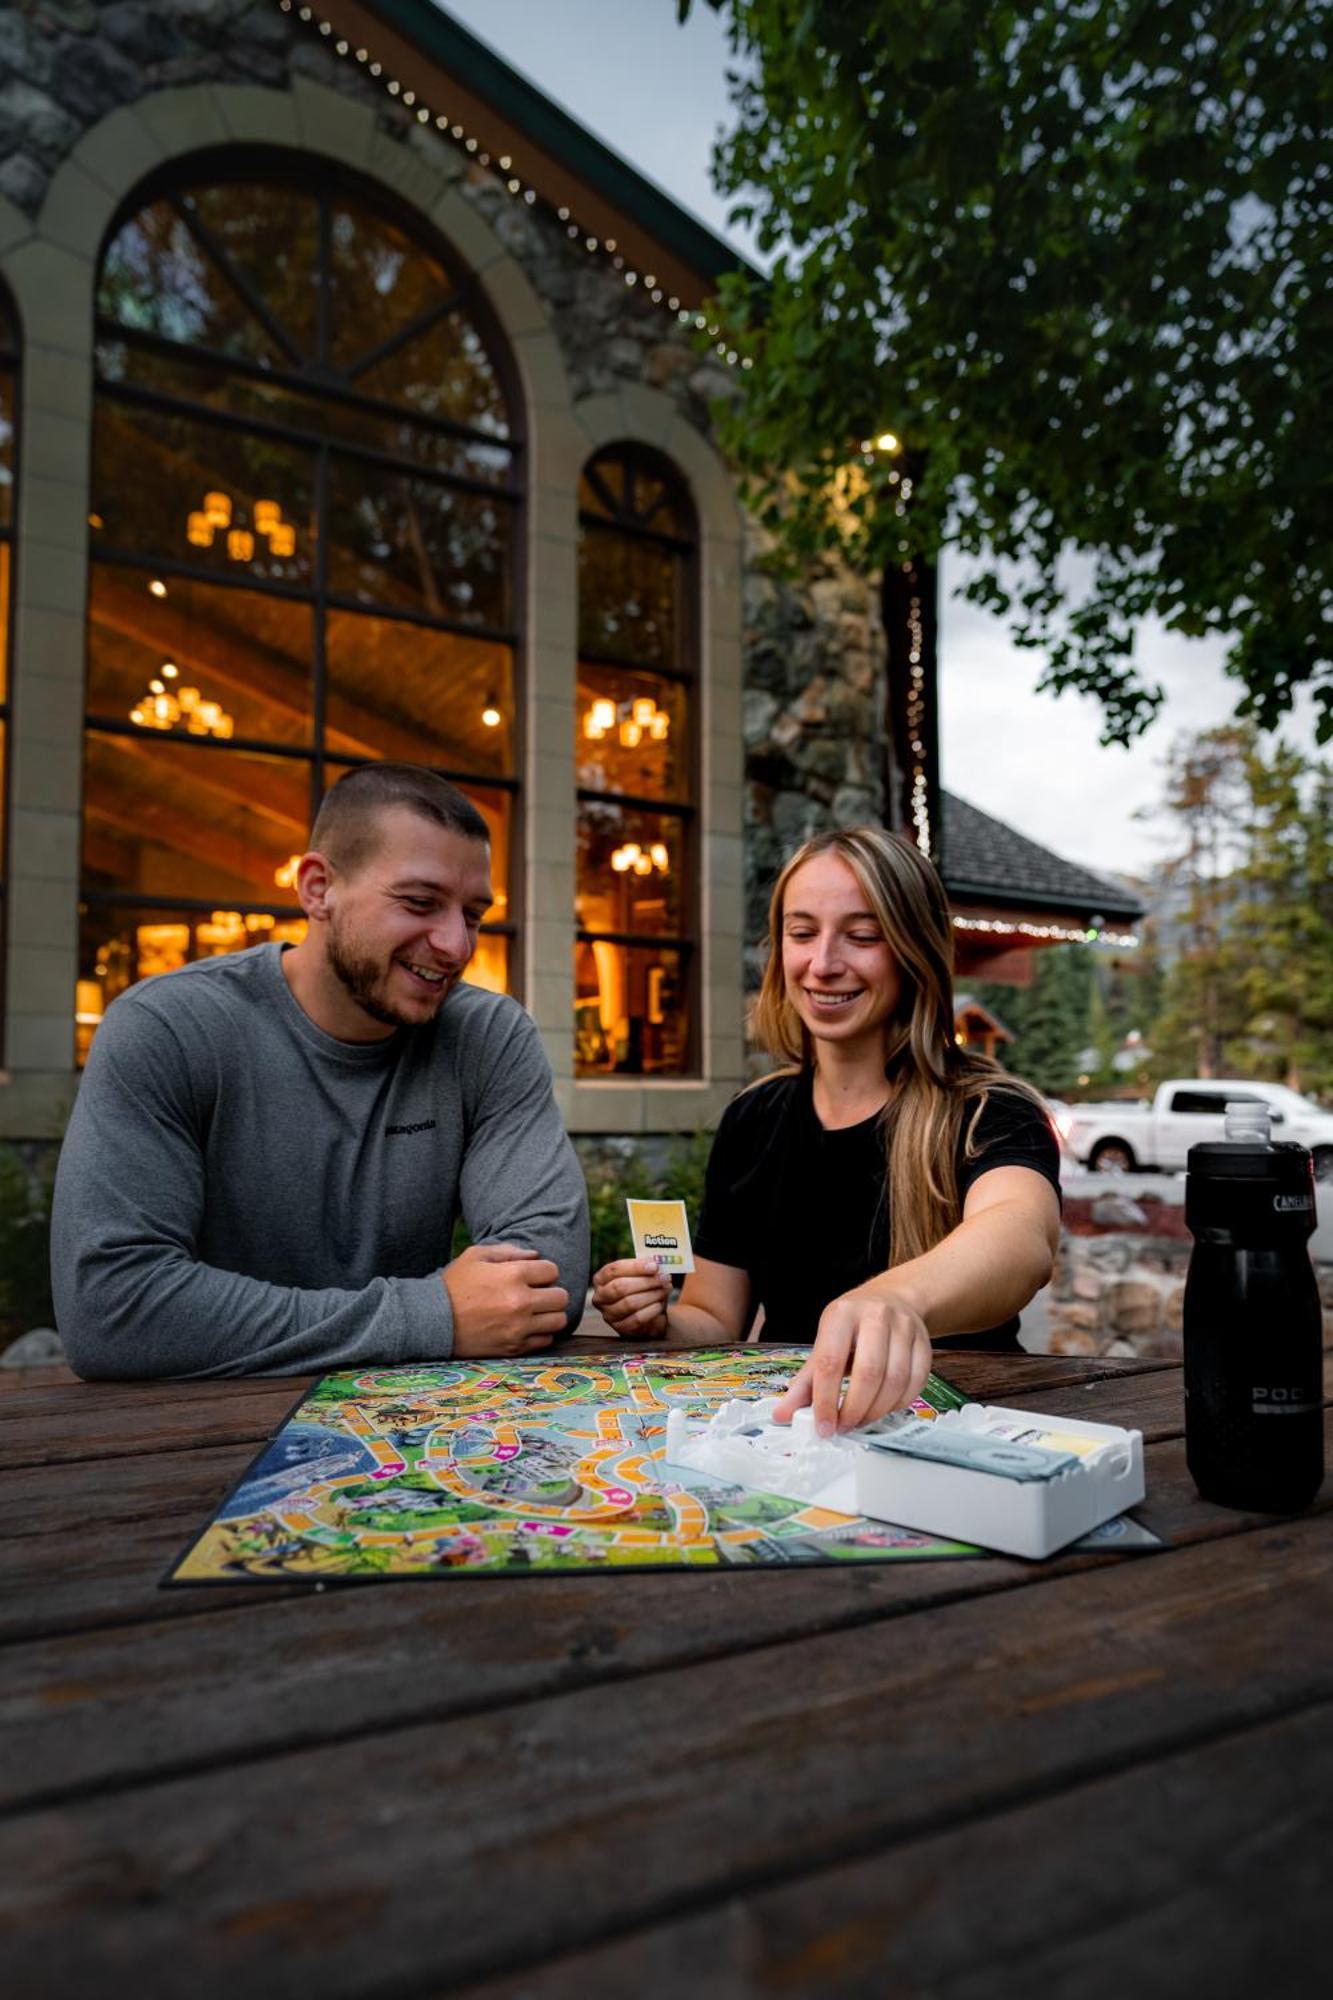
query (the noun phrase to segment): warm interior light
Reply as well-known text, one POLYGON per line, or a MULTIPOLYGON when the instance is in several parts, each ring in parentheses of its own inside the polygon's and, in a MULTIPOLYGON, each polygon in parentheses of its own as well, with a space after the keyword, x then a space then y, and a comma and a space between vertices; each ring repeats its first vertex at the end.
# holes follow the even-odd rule
POLYGON ((296 884, 301 854, 292 854, 287 861, 274 870, 274 882, 279 888, 288 889, 293 888, 296 884))
POLYGON ((104 522, 103 517, 99 514, 94 512, 89 514, 88 519, 89 526, 95 530, 100 530, 104 528, 104 522))
POLYGON ((669 872, 670 858, 665 843, 657 842, 645 849, 637 842, 630 841, 615 849, 611 856, 611 866, 616 873, 621 874, 631 871, 641 876, 649 875, 654 871, 669 872))
MULTIPOLYGON (((154 678, 148 684, 148 691, 130 711, 130 718, 137 726, 166 731, 184 725, 186 732, 197 736, 208 735, 225 740, 233 736, 234 720, 218 702, 205 699, 195 686, 183 686, 171 692, 166 688, 164 679, 154 678)), ((178 673, 177 666, 165 662, 161 673, 175 677, 178 673)))
POLYGON ((622 748, 637 749, 646 734, 654 741, 666 741, 670 731, 670 718, 666 711, 659 709, 652 698, 642 696, 617 703, 606 697, 595 698, 583 717, 582 734, 591 741, 600 741, 615 730, 622 748))
POLYGON ((100 983, 94 979, 79 979, 76 983, 76 1024, 83 1026, 95 1026, 101 1021, 104 1011, 104 999, 100 983))
POLYGON ((280 523, 271 530, 269 536, 270 551, 273 556, 283 558, 291 557, 295 553, 296 541, 296 530, 291 524, 280 523))
POLYGON ((259 500, 254 505, 252 512, 254 527, 259 531, 267 535, 282 522, 281 506, 272 500, 259 500))
POLYGON ((203 509, 205 517, 214 527, 225 528, 231 525, 232 509, 229 496, 222 492, 214 491, 204 494, 203 509))
POLYGON ((210 547, 214 541, 215 529, 207 514, 196 511, 188 514, 186 526, 186 538, 191 545, 199 547, 210 547))
POLYGON ((167 594, 167 586, 159 579, 151 579, 147 587, 150 593, 159 598, 165 598, 167 594))
POLYGON ((164 679, 172 679, 178 676, 179 670, 174 662, 167 661, 163 663, 160 671, 164 679))
POLYGON ((875 447, 878 451, 889 453, 897 453, 901 442, 896 435, 890 431, 885 431, 877 436, 874 441, 875 447))
POLYGON ((481 719, 484 725, 489 728, 494 728, 500 725, 503 718, 500 710, 493 699, 489 699, 481 714, 481 719))
POLYGON ((228 532, 226 545, 229 557, 236 561, 248 561, 252 558, 254 550, 254 535, 247 529, 233 528, 228 532))

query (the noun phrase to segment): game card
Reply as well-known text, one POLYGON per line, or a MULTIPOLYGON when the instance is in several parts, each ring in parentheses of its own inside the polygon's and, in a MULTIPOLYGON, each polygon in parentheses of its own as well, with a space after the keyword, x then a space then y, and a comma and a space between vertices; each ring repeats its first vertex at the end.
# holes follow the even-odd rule
POLYGON ((693 1272, 694 1266, 685 1202, 678 1200, 662 1201, 628 1198, 627 1203, 635 1256, 641 1258, 656 1256, 662 1271, 669 1274, 693 1272))

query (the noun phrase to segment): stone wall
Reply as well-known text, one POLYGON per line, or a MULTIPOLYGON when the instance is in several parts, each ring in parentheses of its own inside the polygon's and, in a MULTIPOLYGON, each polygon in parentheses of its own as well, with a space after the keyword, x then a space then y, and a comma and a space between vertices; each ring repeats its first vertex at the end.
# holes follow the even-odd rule
MULTIPOLYGON (((1115 1190, 1091 1197, 1066 1197, 1060 1249, 1050 1285, 1024 1316, 1023 1343, 1032 1350, 1056 1354, 1181 1359, 1184 1288, 1192 1241, 1184 1219, 1184 1181, 1163 1182, 1163 1193, 1128 1195, 1115 1190)), ((1315 1263, 1324 1311, 1325 1345, 1333 1344, 1333 1263, 1315 1263)))
POLYGON ((882 820, 885 801, 883 738, 886 710, 884 638, 877 590, 849 571, 826 561, 797 584, 769 572, 759 531, 752 528, 745 591, 745 683, 743 722, 746 752, 747 982, 752 991, 759 984, 770 890, 785 860, 805 838, 830 826, 882 820))

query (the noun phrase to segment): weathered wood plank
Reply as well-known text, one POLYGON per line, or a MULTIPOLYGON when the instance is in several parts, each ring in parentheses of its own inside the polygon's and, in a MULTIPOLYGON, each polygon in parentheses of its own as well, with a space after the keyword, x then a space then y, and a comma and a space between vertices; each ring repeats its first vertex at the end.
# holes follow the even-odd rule
MULTIPOLYGON (((1071 1554, 1037 1566, 1003 1558, 802 1571, 440 1581, 266 1597, 267 1587, 137 1593, 149 1598, 140 1622, 125 1629, 114 1622, 137 1592, 116 1558, 104 1554, 90 1579, 57 1585, 65 1635, 14 1645, 3 1656, 6 1698, 0 1705, 0 1807, 246 1755, 333 1740, 370 1723, 380 1727, 512 1702, 866 1623, 928 1614, 944 1602, 1041 1586, 1109 1559, 1071 1554), (93 1595, 103 1606, 98 1630, 86 1630, 93 1595)), ((1245 1533, 1264 1519, 1201 1503, 1188 1476, 1181 1440, 1148 1447, 1150 1502, 1140 1512, 1146 1524, 1177 1546, 1245 1533)), ((1333 1480, 1322 1503, 1333 1510, 1333 1480)))
POLYGON ((754 1894, 729 1894, 705 1912, 459 1992, 456 2000, 587 2000, 588 1995, 635 1994, 642 2000, 736 2000, 736 1996, 779 1993, 789 2000, 909 2000, 925 1995, 971 2000, 1029 1992, 1119 2000, 1131 1983, 1137 2000, 1177 2000, 1184 1994, 1307 1993, 1327 1952, 1327 1856, 1333 1833, 1333 1712, 1321 1706, 947 1832, 934 1834, 754 1894))
POLYGON ((34 1367, 0 1366, 0 1403, 4 1403, 19 1393, 42 1387, 60 1384, 72 1384, 78 1379, 66 1365, 52 1363, 34 1367))
POLYGON ((444 1723, 411 1726, 20 1816, 0 1829, 0 1927, 13 1980, 22 1987, 190 1992, 192 2000, 316 1991, 324 1997, 446 1985, 575 1949, 724 1895, 729 1884, 797 1879, 870 1850, 1002 1811, 1333 1696, 1333 1534, 1321 1516, 995 1598, 938 1606, 930 1616, 860 1627, 444 1723))
POLYGON ((83 1385, 93 1392, 86 1400, 78 1391, 46 1393, 61 1396, 60 1406, 26 1421, 18 1414, 0 1428, 0 1474, 28 1466, 73 1464, 135 1456, 148 1451, 177 1452, 208 1444, 250 1442, 253 1450, 278 1428, 305 1393, 305 1382, 280 1381, 272 1383, 218 1384, 210 1396, 188 1395, 137 1402, 109 1396, 107 1390, 135 1385, 83 1385))
POLYGON ((145 1414, 163 1407, 193 1404, 204 1407, 219 1401, 230 1402, 247 1393, 281 1402, 294 1403, 316 1376, 273 1378, 251 1377, 193 1382, 159 1381, 103 1383, 84 1383, 62 1370, 67 1379, 44 1384, 32 1383, 22 1393, 10 1395, 0 1407, 0 1438, 7 1435, 6 1427, 23 1423, 60 1424, 70 1415, 109 1414, 118 1425, 132 1430, 145 1414))

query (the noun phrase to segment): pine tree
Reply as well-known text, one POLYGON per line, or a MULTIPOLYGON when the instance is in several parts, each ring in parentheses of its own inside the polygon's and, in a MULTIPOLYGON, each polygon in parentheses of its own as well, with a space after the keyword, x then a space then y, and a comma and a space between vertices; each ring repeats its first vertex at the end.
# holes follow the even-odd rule
POLYGON ((1280 742, 1265 752, 1252 728, 1227 727, 1179 744, 1172 756, 1165 808, 1179 830, 1180 851, 1166 872, 1190 887, 1185 948, 1165 980, 1161 1011, 1151 1033, 1155 1074, 1252 1075, 1319 1092, 1333 1089, 1333 771, 1280 742))
POLYGON ((1029 988, 1016 988, 980 981, 971 990, 993 1012, 997 1013, 1015 1037, 1003 1050, 1007 1068, 1050 1095, 1063 1095, 1077 1085, 1080 1057, 1092 1040, 1092 999, 1094 980, 1092 954, 1083 946, 1058 946, 1037 953, 1033 981, 1029 988))

